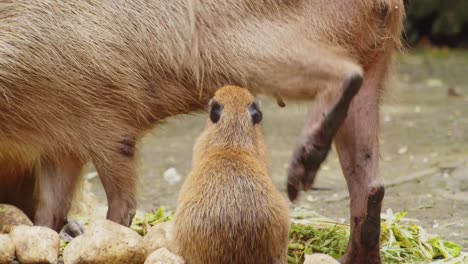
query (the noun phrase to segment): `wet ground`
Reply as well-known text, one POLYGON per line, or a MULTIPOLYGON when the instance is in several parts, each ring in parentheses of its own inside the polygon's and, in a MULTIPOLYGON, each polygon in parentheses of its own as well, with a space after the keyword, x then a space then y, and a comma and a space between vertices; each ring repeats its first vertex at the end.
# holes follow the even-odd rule
MULTIPOLYGON (((399 56, 397 66, 397 76, 382 105, 381 162, 381 173, 387 185, 383 211, 390 209, 394 212, 408 211, 408 218, 415 219, 430 232, 459 243, 468 249, 468 51, 425 50, 399 56)), ((140 161, 139 210, 149 211, 162 205, 174 208, 181 184, 191 165, 191 154, 194 141, 203 128, 207 116, 201 115, 177 117, 160 126, 146 137, 140 145, 140 161)), ((294 145, 303 123, 307 109, 306 104, 295 104, 287 102, 287 108, 279 108, 274 101, 262 98, 265 132, 271 156, 271 172, 274 182, 281 191, 285 193, 286 169, 294 145)), ((336 154, 333 150, 318 175, 316 186, 327 190, 313 191, 302 195, 300 203, 325 216, 340 221, 347 221, 349 202, 346 185, 337 160, 336 154)), ((105 197, 99 181, 96 177, 91 179, 92 189, 100 201, 105 202, 105 197)))

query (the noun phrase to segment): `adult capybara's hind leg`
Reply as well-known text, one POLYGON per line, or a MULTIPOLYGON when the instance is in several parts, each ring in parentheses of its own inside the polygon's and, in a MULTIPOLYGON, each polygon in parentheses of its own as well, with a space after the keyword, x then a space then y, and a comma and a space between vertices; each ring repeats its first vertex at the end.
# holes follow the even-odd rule
POLYGON ((34 219, 36 204, 36 200, 34 196, 36 177, 36 172, 32 166, 29 167, 24 164, 20 164, 13 160, 2 160, 0 163, 0 203, 10 204, 15 206, 22 210, 32 222, 34 219))
POLYGON ((384 186, 378 173, 379 147, 378 139, 379 119, 378 103, 388 65, 389 56, 383 56, 366 72, 363 87, 353 101, 349 110, 347 119, 337 134, 335 141, 342 169, 346 179, 350 195, 351 217, 350 215, 351 235, 346 253, 341 262, 346 263, 381 263, 379 251, 380 219, 381 206, 384 195, 384 186))

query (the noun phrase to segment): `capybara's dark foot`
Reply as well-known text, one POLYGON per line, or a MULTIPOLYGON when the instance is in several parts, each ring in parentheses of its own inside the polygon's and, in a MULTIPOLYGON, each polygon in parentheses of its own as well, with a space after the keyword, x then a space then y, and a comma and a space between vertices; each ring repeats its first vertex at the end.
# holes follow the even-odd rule
POLYGON ((307 143, 301 147, 297 148, 293 155, 293 159, 288 170, 288 195, 290 200, 293 201, 297 198, 301 185, 304 190, 310 190, 314 181, 317 172, 321 164, 325 160, 330 148, 320 149, 313 145, 315 144, 307 143))
POLYGON ((71 219, 67 219, 67 225, 66 223, 60 232, 60 236, 61 240, 68 242, 69 242, 74 238, 78 236, 83 234, 84 232, 83 226, 78 222, 75 220, 71 219))

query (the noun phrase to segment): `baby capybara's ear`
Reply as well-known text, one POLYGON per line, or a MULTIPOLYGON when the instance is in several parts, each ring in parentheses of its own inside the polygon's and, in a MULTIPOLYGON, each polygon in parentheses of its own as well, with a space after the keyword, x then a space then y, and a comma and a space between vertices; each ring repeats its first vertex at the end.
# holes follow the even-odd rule
POLYGON ((210 102, 210 119, 213 123, 217 123, 220 120, 222 112, 223 112, 224 106, 218 103, 216 100, 212 99, 210 102))
POLYGON ((255 101, 251 103, 248 107, 249 112, 252 118, 252 121, 254 125, 257 124, 259 124, 262 120, 263 115, 260 109, 258 101, 255 100, 255 101))

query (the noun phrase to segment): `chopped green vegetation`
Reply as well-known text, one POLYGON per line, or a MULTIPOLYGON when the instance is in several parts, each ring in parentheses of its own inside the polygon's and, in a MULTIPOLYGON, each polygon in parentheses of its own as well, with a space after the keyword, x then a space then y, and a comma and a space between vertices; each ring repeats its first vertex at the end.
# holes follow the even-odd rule
POLYGON ((383 259, 389 263, 401 263, 402 261, 417 262, 421 262, 434 259, 443 258, 452 258, 460 256, 461 250, 461 246, 454 243, 442 240, 440 237, 427 234, 423 228, 417 225, 401 225, 401 219, 407 214, 405 212, 394 215, 390 215, 382 224, 381 241, 381 250, 383 259))
MULTIPOLYGON (((430 263, 437 259, 443 259, 450 260, 450 263, 463 263, 467 260, 466 256, 461 256, 461 246, 457 244, 443 240, 438 236, 434 235, 430 235, 420 226, 414 224, 410 225, 402 224, 401 221, 407 212, 397 214, 387 213, 384 220, 381 224, 381 234, 380 238, 381 254, 383 263, 430 263)), ((303 217, 295 217, 300 223, 294 222, 291 227, 288 257, 288 263, 303 263, 305 254, 320 253, 324 253, 336 258, 340 258, 345 252, 349 237, 349 225, 338 223, 328 220, 311 218, 304 222, 303 217)))
POLYGON ((141 235, 145 235, 150 227, 158 223, 160 223, 170 221, 173 219, 173 213, 171 212, 166 212, 164 207, 160 207, 157 211, 153 212, 147 213, 142 217, 135 217, 130 228, 137 232, 141 235))
POLYGON ((335 258, 341 257, 344 253, 348 244, 349 232, 349 227, 338 224, 326 224, 326 225, 317 222, 317 225, 310 225, 293 223, 290 232, 290 241, 288 249, 288 263, 303 263, 305 254, 320 253, 327 254, 335 258))
POLYGON ((7 209, 5 208, 0 208, 0 213, 2 214, 7 212, 7 209))
POLYGON ((70 243, 62 240, 60 240, 60 254, 63 254, 63 250, 65 249, 65 247, 70 243))

